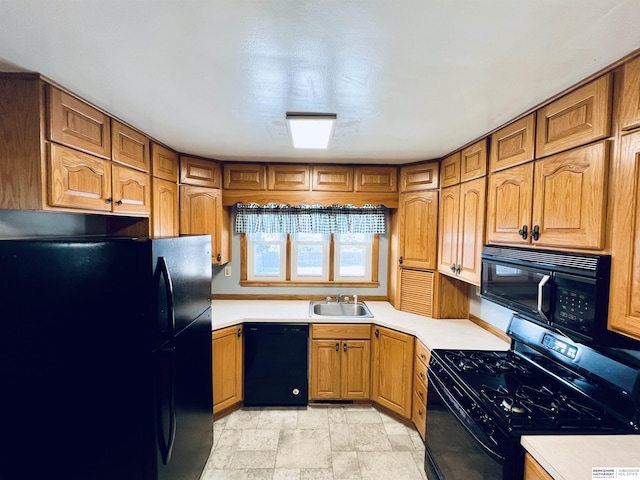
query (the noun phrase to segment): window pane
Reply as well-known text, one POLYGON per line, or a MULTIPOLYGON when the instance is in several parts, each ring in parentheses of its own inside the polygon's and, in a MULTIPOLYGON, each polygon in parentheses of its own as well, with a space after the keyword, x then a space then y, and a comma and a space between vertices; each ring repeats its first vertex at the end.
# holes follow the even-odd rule
POLYGON ((366 272, 367 252, 366 246, 358 244, 358 245, 341 244, 339 250, 340 263, 338 267, 340 276, 345 277, 356 276, 360 277, 364 276, 366 272))
POLYGON ((328 240, 328 234, 316 233, 297 233, 293 235, 295 241, 302 242, 323 242, 328 240))
POLYGON ((279 244, 259 244, 254 246, 254 276, 280 276, 280 267, 281 253, 279 244))
POLYGON ((371 234, 363 233, 340 233, 336 235, 336 241, 342 243, 352 242, 367 243, 371 242, 371 234))
POLYGON ((303 244, 298 245, 297 266, 297 272, 298 276, 323 276, 323 246, 314 244, 308 245, 303 244))
POLYGON ((278 233, 248 233, 248 240, 255 242, 259 241, 262 242, 281 242, 286 236, 286 234, 278 233))

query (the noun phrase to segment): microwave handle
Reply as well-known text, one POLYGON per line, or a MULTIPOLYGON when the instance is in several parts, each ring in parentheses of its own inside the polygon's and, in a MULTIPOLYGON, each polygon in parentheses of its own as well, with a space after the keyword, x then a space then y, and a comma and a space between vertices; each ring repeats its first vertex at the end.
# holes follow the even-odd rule
POLYGON ((551 275, 543 275, 543 276, 538 285, 538 289, 537 308, 538 314, 548 322, 550 322, 549 318, 548 318, 543 310, 544 300, 544 288, 551 278, 551 275))

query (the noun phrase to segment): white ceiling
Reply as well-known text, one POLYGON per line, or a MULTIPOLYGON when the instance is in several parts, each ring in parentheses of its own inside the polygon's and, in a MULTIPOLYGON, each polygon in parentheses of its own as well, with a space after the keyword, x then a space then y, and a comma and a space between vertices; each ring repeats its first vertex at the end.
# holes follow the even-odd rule
POLYGON ((321 161, 346 161, 356 163, 399 163, 438 158, 482 135, 640 47, 640 0, 83 0, 0 0, 0 62, 39 72, 181 152, 226 160, 321 161), (325 151, 293 150, 284 121, 286 111, 337 113, 338 123, 330 148, 325 151))

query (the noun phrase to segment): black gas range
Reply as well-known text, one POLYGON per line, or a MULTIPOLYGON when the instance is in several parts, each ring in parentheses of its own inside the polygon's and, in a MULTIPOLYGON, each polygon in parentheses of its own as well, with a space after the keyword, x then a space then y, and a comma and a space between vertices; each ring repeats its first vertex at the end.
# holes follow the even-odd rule
POLYGON ((520 436, 530 434, 607 434, 638 433, 640 421, 640 370, 633 362, 610 356, 568 339, 564 335, 514 315, 507 332, 513 340, 510 351, 448 350, 432 350, 428 373, 425 469, 429 479, 522 479, 524 452, 520 444, 520 436))

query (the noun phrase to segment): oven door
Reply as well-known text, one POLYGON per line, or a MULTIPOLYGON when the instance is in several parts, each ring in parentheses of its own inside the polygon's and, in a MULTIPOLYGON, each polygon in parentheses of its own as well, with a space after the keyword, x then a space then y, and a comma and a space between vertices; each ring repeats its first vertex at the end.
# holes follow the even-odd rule
POLYGON ((427 403, 425 446, 425 471, 428 479, 451 480, 480 480, 517 478, 512 476, 513 459, 506 460, 506 455, 512 451, 517 440, 499 440, 487 434, 491 427, 477 423, 468 412, 478 411, 472 406, 474 402, 464 395, 456 385, 449 391, 430 370, 427 403))
POLYGON ((543 324, 549 324, 551 317, 553 283, 554 279, 552 271, 486 259, 482 259, 481 291, 482 296, 492 301, 524 315, 543 324))

